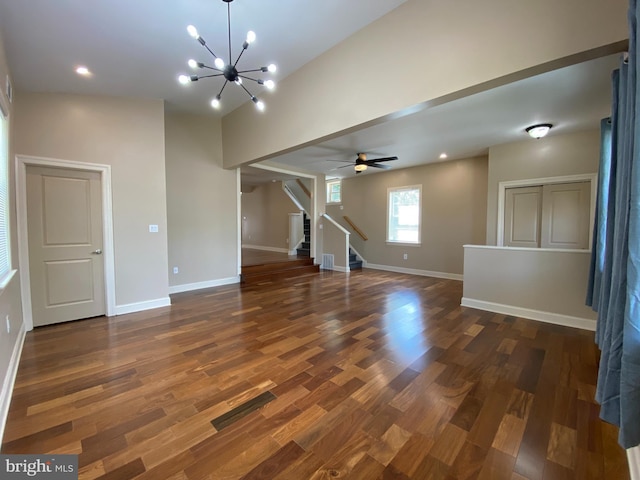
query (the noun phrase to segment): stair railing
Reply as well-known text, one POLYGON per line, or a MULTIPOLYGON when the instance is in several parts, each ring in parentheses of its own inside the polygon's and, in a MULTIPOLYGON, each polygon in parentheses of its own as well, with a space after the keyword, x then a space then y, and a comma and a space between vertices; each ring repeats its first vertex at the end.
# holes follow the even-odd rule
POLYGON ((351 227, 364 241, 368 241, 368 238, 364 232, 358 227, 355 224, 347 215, 343 216, 344 219, 351 227))

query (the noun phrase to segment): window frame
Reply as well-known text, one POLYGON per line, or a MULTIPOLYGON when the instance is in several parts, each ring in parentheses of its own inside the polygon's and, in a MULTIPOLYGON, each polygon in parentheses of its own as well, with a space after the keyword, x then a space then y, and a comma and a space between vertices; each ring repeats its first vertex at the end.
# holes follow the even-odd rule
POLYGON ((387 188, 387 204, 386 227, 386 243, 389 245, 412 246, 421 246, 422 238, 422 189, 422 185, 408 185, 410 186, 390 187, 387 188), (395 240, 391 239, 391 221, 392 213, 391 209, 392 205, 391 198, 392 194, 401 191, 412 191, 417 189, 418 193, 418 208, 417 217, 418 222, 417 227, 417 241, 395 240))
POLYGON ((337 205, 342 203, 342 179, 338 178, 334 179, 326 180, 325 184, 326 186, 326 204, 331 205, 337 205), (337 201, 331 201, 330 185, 339 185, 339 193, 340 199, 337 201))

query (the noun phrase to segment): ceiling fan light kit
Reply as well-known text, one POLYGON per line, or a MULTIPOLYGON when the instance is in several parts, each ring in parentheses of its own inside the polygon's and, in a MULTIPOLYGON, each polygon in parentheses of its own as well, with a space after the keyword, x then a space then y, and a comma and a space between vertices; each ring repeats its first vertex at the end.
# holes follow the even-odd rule
POLYGON ((390 167, 386 165, 381 165, 377 162, 383 162, 396 160, 399 158, 396 156, 373 159, 367 159, 367 155, 364 153, 357 153, 357 157, 355 162, 337 168, 353 167, 356 174, 366 171, 370 167, 385 169, 389 169, 390 167))
POLYGON ((220 56, 216 55, 199 34, 195 26, 191 25, 187 26, 187 32, 203 46, 214 58, 213 66, 191 59, 187 63, 193 69, 204 69, 219 72, 205 75, 180 75, 177 80, 184 85, 206 78, 224 77, 224 82, 218 94, 212 100, 210 105, 214 108, 220 108, 222 94, 228 82, 233 82, 244 90, 249 96, 258 110, 263 111, 266 105, 248 90, 242 80, 249 80, 270 90, 276 87, 272 79, 255 78, 246 74, 275 73, 277 69, 276 64, 245 70, 238 70, 237 66, 243 54, 256 39, 256 35, 253 31, 249 31, 242 45, 242 49, 233 63, 232 62, 230 4, 234 0, 221 0, 227 4, 228 44, 228 63, 220 56))
POLYGON ((553 125, 548 123, 544 124, 539 124, 531 126, 525 129, 525 130, 531 137, 535 139, 539 139, 547 135, 553 125))

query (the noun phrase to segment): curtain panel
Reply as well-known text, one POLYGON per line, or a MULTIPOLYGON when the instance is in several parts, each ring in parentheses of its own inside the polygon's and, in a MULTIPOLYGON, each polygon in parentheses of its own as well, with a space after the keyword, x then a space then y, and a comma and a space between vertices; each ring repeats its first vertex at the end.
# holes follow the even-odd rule
POLYGON ((601 157, 590 275, 587 302, 598 314, 596 341, 601 351, 596 398, 601 405, 601 418, 620 427, 619 442, 626 449, 640 444, 640 101, 638 97, 638 55, 637 34, 638 0, 631 0, 629 9, 630 47, 628 59, 613 73, 612 118, 601 123, 601 157))

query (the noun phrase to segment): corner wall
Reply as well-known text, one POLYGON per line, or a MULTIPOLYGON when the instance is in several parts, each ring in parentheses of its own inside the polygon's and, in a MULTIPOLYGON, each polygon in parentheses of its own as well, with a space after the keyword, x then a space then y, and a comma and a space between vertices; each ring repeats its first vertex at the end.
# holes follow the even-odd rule
POLYGON ((134 311, 148 305, 168 302, 166 184, 165 176, 164 107, 162 100, 44 93, 30 93, 16 92, 14 103, 14 154, 111 165, 112 169, 112 183, 116 297, 116 309, 134 311), (159 233, 149 233, 148 224, 159 225, 159 233))
POLYGON ((1 444, 6 418, 8 413, 12 390, 25 333, 22 310, 20 284, 20 275, 17 250, 17 226, 15 210, 15 188, 13 180, 15 176, 13 157, 14 143, 12 139, 14 131, 14 109, 12 104, 8 101, 5 90, 7 77, 10 73, 5 54, 2 38, 2 32, 0 32, 0 95, 2 104, 8 107, 9 137, 8 165, 9 177, 9 220, 11 255, 11 268, 18 270, 11 279, 4 289, 0 290, 0 432, 0 442, 1 444), (9 322, 9 329, 6 325, 6 318, 9 322))
POLYGON ((347 178, 342 181, 342 210, 337 205, 327 205, 326 210, 329 215, 351 232, 350 239, 353 245, 368 263, 401 271, 411 270, 415 273, 445 274, 457 279, 463 272, 464 255, 463 244, 483 243, 485 237, 487 162, 486 157, 474 158, 433 163, 415 167, 347 178), (422 185, 422 229, 420 246, 405 246, 386 243, 387 213, 387 188, 422 185), (342 219, 345 214, 368 236, 368 241, 362 241, 342 219), (403 259, 404 252, 408 255, 408 260, 403 259))
POLYGON ((268 107, 263 115, 257 115, 250 101, 223 118, 224 163, 226 167, 234 167, 248 162, 265 159, 346 130, 408 112, 415 107, 424 108, 546 71, 621 50, 628 35, 627 18, 628 0, 539 0, 535 2, 488 0, 461 3, 444 0, 410 0, 367 26, 279 82, 278 89, 266 98, 268 107), (374 68, 384 64, 381 72, 374 68))
POLYGON ((289 213, 299 213, 300 211, 293 203, 282 188, 282 182, 269 183, 257 186, 253 191, 242 194, 242 245, 249 247, 262 247, 268 249, 273 249, 284 252, 294 247, 288 245, 289 231, 289 213))
POLYGON ((236 170, 223 170, 222 165, 222 149, 220 120, 213 117, 184 114, 165 114, 165 123, 168 245, 169 263, 167 273, 172 293, 230 283, 239 281, 238 272, 237 203, 238 191, 236 170), (179 273, 173 274, 173 267, 178 267, 179 273))
POLYGON ((530 139, 519 142, 494 146, 489 148, 486 241, 486 245, 496 245, 497 239, 498 186, 500 182, 505 181, 531 179, 582 174, 598 173, 600 146, 600 134, 598 130, 592 130, 562 135, 551 135, 538 140, 530 139))

